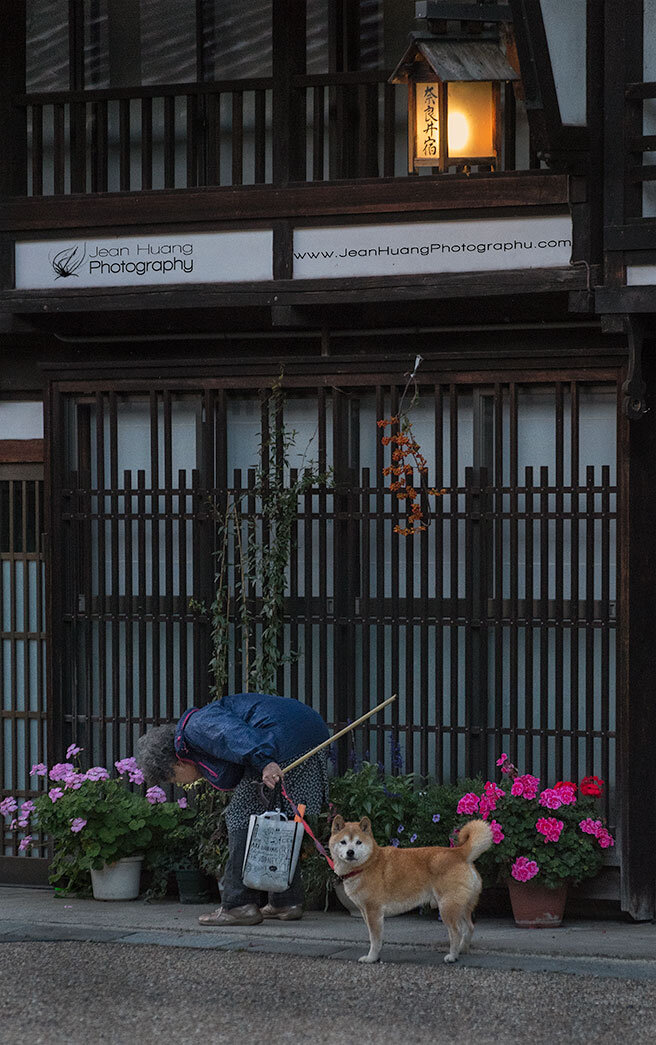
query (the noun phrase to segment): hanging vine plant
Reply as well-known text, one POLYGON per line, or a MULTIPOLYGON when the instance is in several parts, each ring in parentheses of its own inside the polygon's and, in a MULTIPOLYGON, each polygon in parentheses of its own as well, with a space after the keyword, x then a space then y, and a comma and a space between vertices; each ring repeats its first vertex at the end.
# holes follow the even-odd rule
POLYGON ((320 471, 308 454, 312 439, 301 456, 301 462, 295 478, 290 477, 290 459, 296 447, 297 432, 284 424, 284 395, 281 376, 272 388, 266 404, 267 420, 259 449, 254 485, 239 496, 231 499, 221 513, 213 503, 212 510, 217 521, 217 542, 214 598, 209 607, 192 599, 190 606, 208 616, 210 627, 210 692, 214 698, 220 698, 227 689, 232 627, 238 624, 247 690, 274 693, 280 667, 299 655, 296 651, 284 652, 283 633, 287 574, 292 548, 292 529, 298 518, 298 498, 317 487, 331 484, 332 470, 320 471), (253 498, 257 507, 254 514, 244 509, 244 499, 253 498))

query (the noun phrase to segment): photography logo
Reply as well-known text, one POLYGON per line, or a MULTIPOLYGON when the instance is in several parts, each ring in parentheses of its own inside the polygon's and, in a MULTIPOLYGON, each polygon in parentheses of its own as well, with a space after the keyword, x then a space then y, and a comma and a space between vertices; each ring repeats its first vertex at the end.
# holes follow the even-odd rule
POLYGON ((79 245, 69 246, 59 251, 53 256, 49 258, 56 279, 77 276, 77 271, 84 262, 86 255, 86 243, 81 246, 79 245))

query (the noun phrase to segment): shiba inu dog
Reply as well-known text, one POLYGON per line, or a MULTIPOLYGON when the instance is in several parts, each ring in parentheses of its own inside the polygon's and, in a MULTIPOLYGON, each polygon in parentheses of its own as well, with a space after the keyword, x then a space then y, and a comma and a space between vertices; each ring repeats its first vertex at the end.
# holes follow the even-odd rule
POLYGON ((370 820, 366 817, 359 822, 345 822, 341 816, 336 816, 333 822, 329 848, 335 864, 335 871, 343 881, 347 896, 360 908, 369 932, 370 950, 359 962, 377 962, 382 945, 385 914, 400 914, 427 903, 433 908, 437 907, 449 934, 450 950, 443 960, 448 963, 455 962, 460 953, 468 951, 474 927, 471 916, 480 896, 482 881, 473 863, 492 843, 492 831, 484 820, 471 820, 460 830, 458 844, 455 848, 435 847, 411 848, 379 847, 373 836, 370 820))

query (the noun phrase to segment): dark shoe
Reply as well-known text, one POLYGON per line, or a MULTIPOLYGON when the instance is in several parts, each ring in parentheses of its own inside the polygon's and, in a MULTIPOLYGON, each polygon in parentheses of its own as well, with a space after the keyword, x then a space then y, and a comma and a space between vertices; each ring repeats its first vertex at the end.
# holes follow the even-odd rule
POLYGON ((266 903, 268 904, 259 910, 264 919, 277 919, 283 921, 300 920, 303 914, 303 909, 302 905, 296 905, 280 908, 275 907, 270 903, 266 903))
POLYGON ((249 904, 229 909, 221 907, 209 914, 199 916, 198 920, 201 925, 212 926, 247 926, 259 924, 263 921, 263 915, 255 904, 249 904))

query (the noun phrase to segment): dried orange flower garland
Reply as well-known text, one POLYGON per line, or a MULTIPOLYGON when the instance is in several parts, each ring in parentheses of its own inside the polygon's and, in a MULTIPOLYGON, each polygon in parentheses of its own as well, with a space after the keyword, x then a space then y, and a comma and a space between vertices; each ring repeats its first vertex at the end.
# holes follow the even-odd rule
MULTIPOLYGON (((395 447, 392 452, 392 465, 383 468, 383 476, 393 476, 392 481, 389 486, 390 491, 396 493, 397 500, 408 502, 409 511, 405 526, 395 525, 394 532, 406 536, 427 530, 427 525, 422 521, 424 514, 418 501, 419 493, 408 481, 408 476, 417 471, 421 477, 428 474, 427 463, 412 432, 412 423, 406 415, 400 414, 377 422, 378 427, 384 429, 390 427, 399 426, 401 430, 394 434, 382 436, 381 441, 383 447, 391 444, 395 447)), ((427 494, 438 497, 443 495, 448 491, 428 487, 427 494)))
MULTIPOLYGON (((419 492, 409 483, 408 478, 416 470, 419 474, 420 480, 428 474, 427 463, 413 434, 411 421, 407 413, 403 411, 403 404, 410 385, 414 384, 414 394, 410 406, 414 405, 418 398, 418 390, 416 380, 416 372, 423 358, 417 354, 412 372, 404 374, 407 379, 399 404, 398 413, 391 418, 378 420, 377 424, 380 429, 399 427, 395 434, 386 435, 381 438, 382 446, 393 445, 392 464, 383 469, 383 476, 393 476, 389 488, 396 496, 399 501, 407 500, 409 511, 405 526, 395 525, 394 532, 407 536, 424 531, 429 527, 422 521, 424 514, 418 502, 419 492)), ((443 496, 448 490, 428 488, 426 492, 435 497, 443 496)))

